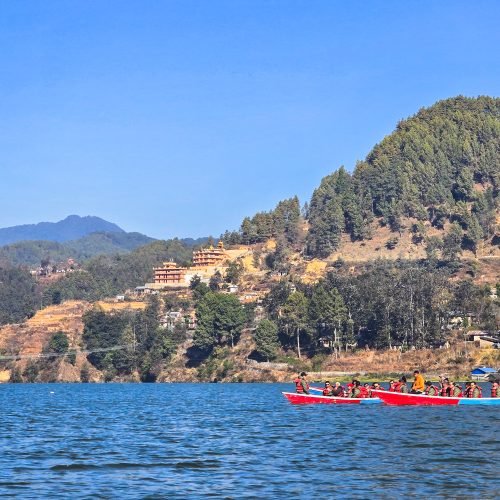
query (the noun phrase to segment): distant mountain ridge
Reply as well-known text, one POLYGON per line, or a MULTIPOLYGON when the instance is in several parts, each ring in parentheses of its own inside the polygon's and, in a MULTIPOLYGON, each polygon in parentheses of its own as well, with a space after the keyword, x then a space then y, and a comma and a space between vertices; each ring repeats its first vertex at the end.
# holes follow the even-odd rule
POLYGON ((55 241, 41 240, 34 240, 22 241, 0 247, 0 265, 12 265, 16 266, 23 265, 34 266, 40 264, 41 260, 48 259, 52 263, 62 262, 70 258, 82 262, 99 255, 107 255, 124 254, 155 241, 154 239, 139 233, 119 233, 95 232, 78 239, 60 243, 55 241))
POLYGON ((35 224, 29 224, 9 227, 0 229, 0 246, 14 243, 22 241, 45 240, 43 241, 63 242, 82 238, 92 233, 100 232, 113 233, 125 233, 125 231, 117 225, 95 216, 89 216, 81 217, 77 215, 71 215, 60 221, 56 222, 42 222, 35 224))
MULTIPOLYGON (((52 263, 62 262, 71 258, 81 263, 100 255, 111 255, 126 254, 158 240, 137 232, 126 232, 117 225, 100 218, 92 216, 82 217, 73 214, 61 221, 54 223, 45 222, 0 229, 0 266, 34 266, 39 265, 41 261, 47 259, 52 263)), ((208 237, 175 239, 182 247, 190 248, 204 244, 208 241, 208 237)))

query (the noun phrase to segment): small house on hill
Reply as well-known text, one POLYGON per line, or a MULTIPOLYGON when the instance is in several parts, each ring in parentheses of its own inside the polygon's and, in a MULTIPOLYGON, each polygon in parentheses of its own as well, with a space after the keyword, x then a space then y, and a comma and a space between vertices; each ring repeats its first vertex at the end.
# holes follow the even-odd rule
POLYGON ((473 342, 478 347, 482 348, 495 347, 500 341, 498 337, 490 335, 488 332, 482 331, 469 331, 466 338, 468 342, 473 342))
POLYGON ((477 367, 471 371, 471 375, 473 380, 487 380, 489 376, 490 375, 494 375, 499 373, 496 369, 489 367, 477 367))

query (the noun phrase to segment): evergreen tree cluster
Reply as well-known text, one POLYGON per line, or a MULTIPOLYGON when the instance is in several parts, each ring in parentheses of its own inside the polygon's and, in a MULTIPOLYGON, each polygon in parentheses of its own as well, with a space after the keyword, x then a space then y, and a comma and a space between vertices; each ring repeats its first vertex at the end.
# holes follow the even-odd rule
MULTIPOLYGON (((314 285, 294 284, 283 281, 273 287, 264 301, 269 320, 277 327, 281 347, 296 350, 300 357, 301 352, 316 353, 325 349, 338 353, 356 346, 382 348, 398 347, 404 349, 441 346, 446 340, 448 333, 447 326, 452 316, 466 317, 471 314, 476 318, 477 326, 492 331, 497 330, 496 319, 500 310, 498 299, 491 298, 489 287, 477 287, 470 281, 450 281, 451 269, 400 261, 395 262, 375 261, 359 276, 341 276, 336 273, 329 273, 325 279, 314 285)), ((261 354, 269 358, 269 352, 276 351, 271 344, 270 348, 260 347, 261 354)), ((271 328, 266 323, 265 336, 269 337, 271 328)))
POLYGON ((40 305, 41 295, 36 285, 35 279, 26 271, 21 269, 7 267, 9 268, 0 268, 0 325, 21 322, 32 316, 40 305))
POLYGON ((299 200, 296 195, 295 197, 285 200, 279 202, 273 211, 265 212, 259 212, 251 218, 247 217, 244 219, 238 232, 231 232, 227 231, 221 237, 226 244, 251 244, 264 242, 271 238, 277 238, 282 239, 289 244, 294 244, 299 236, 300 230, 301 213, 299 200))
POLYGON ((493 238, 495 231, 495 214, 498 209, 498 197, 500 182, 500 99, 481 97, 475 99, 459 97, 440 102, 399 123, 396 130, 373 149, 364 161, 358 163, 351 176, 342 167, 336 172, 324 178, 312 197, 308 213, 310 228, 307 240, 307 252, 312 256, 325 257, 339 247, 342 233, 348 233, 353 241, 371 237, 370 224, 375 217, 379 218, 395 232, 403 230, 402 217, 408 217, 423 221, 430 221, 434 226, 442 228, 446 221, 457 222, 462 230, 461 247, 475 251, 482 238, 493 238))
POLYGON ((162 309, 158 296, 152 296, 145 311, 107 313, 96 307, 84 315, 84 323, 83 340, 86 348, 90 351, 97 351, 88 355, 88 361, 98 369, 104 371, 105 380, 112 380, 116 377, 126 377, 137 372, 143 382, 155 381, 164 365, 175 351, 178 343, 185 339, 186 327, 183 323, 178 323, 172 331, 160 326, 160 320, 162 309))

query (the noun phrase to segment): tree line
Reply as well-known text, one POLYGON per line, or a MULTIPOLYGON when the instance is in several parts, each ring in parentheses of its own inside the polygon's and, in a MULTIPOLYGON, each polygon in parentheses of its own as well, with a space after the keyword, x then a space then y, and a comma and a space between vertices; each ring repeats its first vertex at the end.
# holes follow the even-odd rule
POLYGON ((336 354, 360 347, 409 349, 442 346, 450 336, 449 324, 452 317, 466 318, 472 315, 476 326, 496 333, 500 312, 499 301, 491 296, 491 288, 475 286, 471 280, 449 281, 454 268, 443 266, 432 267, 427 263, 374 261, 358 276, 342 275, 337 272, 330 272, 325 279, 313 285, 283 281, 273 287, 264 301, 267 318, 258 325, 256 332, 257 352, 262 358, 273 359, 280 349, 292 349, 300 356, 304 353, 332 352, 336 354))

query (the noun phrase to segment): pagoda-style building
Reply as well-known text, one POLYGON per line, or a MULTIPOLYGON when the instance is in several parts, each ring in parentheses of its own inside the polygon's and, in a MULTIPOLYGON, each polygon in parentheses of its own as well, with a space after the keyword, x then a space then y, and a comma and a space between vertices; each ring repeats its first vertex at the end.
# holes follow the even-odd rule
POLYGON ((154 284, 165 284, 170 285, 181 284, 185 284, 185 278, 187 269, 183 267, 179 267, 175 262, 164 262, 162 266, 153 268, 154 274, 154 284))
POLYGON ((228 257, 224 249, 223 241, 220 241, 215 249, 212 245, 210 247, 193 252, 193 267, 197 267, 214 266, 221 264, 228 257))

